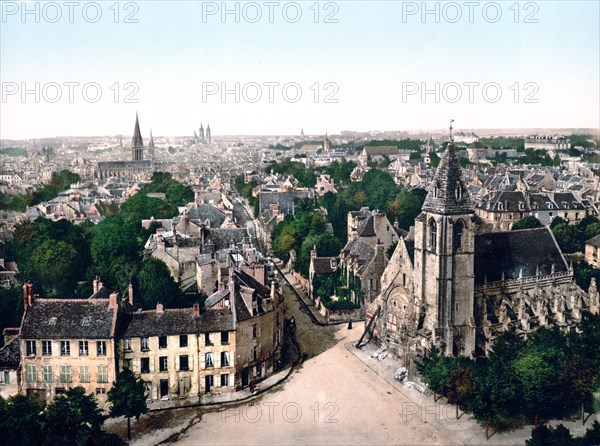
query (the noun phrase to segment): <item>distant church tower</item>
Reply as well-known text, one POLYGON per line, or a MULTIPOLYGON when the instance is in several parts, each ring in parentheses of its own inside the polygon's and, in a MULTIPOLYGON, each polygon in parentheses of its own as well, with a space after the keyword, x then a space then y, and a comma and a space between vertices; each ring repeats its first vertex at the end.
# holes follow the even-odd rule
POLYGON ((207 124, 206 133, 206 140, 207 140, 210 145, 211 143, 211 133, 210 124, 207 124))
POLYGON ((445 354, 471 356, 475 349, 475 323, 473 318, 474 272, 474 212, 455 151, 451 123, 450 128, 450 140, 441 159, 420 214, 415 221, 415 261, 414 268, 415 296, 425 314, 423 328, 432 332, 434 344, 445 354))
POLYGON ((204 141, 205 136, 205 132, 202 124, 202 122, 199 130, 199 134, 198 136, 200 140, 200 141, 204 141))
POLYGON ((150 134, 149 149, 149 153, 151 161, 154 161, 155 153, 155 146, 153 138, 152 132, 150 129, 150 134))
POLYGON ((143 140, 141 135, 138 116, 136 111, 136 118, 134 130, 134 134, 132 140, 132 161, 143 161, 143 140))
POLYGON ((325 152, 329 152, 330 148, 330 143, 327 132, 326 133, 326 134, 323 141, 323 151, 325 152))

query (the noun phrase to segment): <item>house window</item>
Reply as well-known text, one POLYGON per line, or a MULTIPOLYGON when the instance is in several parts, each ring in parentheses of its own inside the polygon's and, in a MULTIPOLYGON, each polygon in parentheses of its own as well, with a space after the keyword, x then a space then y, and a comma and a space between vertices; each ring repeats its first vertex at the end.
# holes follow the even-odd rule
POLYGON ((168 371, 168 357, 164 356, 160 357, 159 358, 159 370, 160 372, 164 372, 168 371))
POLYGON ((206 353, 205 356, 205 368, 210 368, 214 367, 214 357, 213 353, 206 353))
POLYGON ((48 383, 53 382, 53 371, 52 366, 48 365, 44 365, 43 368, 43 382, 44 382, 48 383))
POLYGON ((70 356, 70 341, 61 341, 61 356, 70 356))
POLYGON ((52 354, 52 345, 51 341, 42 341, 42 355, 45 356, 51 356, 52 354))
POLYGON ((184 335, 180 335, 179 340, 180 348, 184 348, 188 347, 188 335, 186 334, 184 335))
POLYGON ((166 349, 167 347, 167 336, 159 336, 159 348, 162 349, 166 349))
POLYGON ((98 365, 98 377, 97 382, 100 383, 108 383, 108 366, 106 365, 98 365))
POLYGON ((95 390, 95 394, 97 395, 106 394, 106 389, 104 388, 96 388, 95 390))
POLYGON ((227 351, 223 351, 225 352, 221 352, 221 367, 225 367, 229 366, 230 362, 229 361, 229 352, 227 351))
POLYGON ((36 366, 31 364, 27 364, 27 367, 26 378, 28 382, 37 382, 37 370, 36 366))
POLYGON ((84 383, 88 383, 90 382, 89 371, 89 366, 85 365, 84 366, 80 366, 80 382, 84 383))
MULTIPOLYGON (((221 344, 224 345, 228 345, 229 343, 229 332, 227 331, 222 331, 221 334, 221 344)), ((277 320, 279 323, 279 314, 277 314, 277 320)))
POLYGON ((8 385, 10 384, 10 380, 9 373, 8 371, 4 371, 0 373, 0 385, 8 385))
POLYGON ((211 340, 210 333, 205 333, 205 345, 208 346, 212 346, 213 344, 211 340))
POLYGON ((429 246, 432 250, 436 248, 437 236, 437 224, 433 218, 429 220, 429 246))
POLYGON ((88 356, 89 354, 89 352, 88 341, 79 341, 79 356, 88 356))
POLYGON ((222 374, 220 375, 221 387, 223 387, 229 386, 229 374, 222 374))
POLYGON ((97 356, 106 356, 106 341, 97 341, 97 356))
POLYGON ((252 352, 252 360, 254 361, 256 360, 258 355, 257 354, 257 347, 253 347, 252 352))
POLYGON ((68 383, 72 382, 71 370, 71 366, 69 365, 62 365, 61 368, 61 372, 60 377, 61 383, 68 383))
POLYGON ((125 338, 124 341, 124 350, 127 351, 131 351, 132 349, 131 343, 131 339, 129 338, 125 338))
POLYGON ((463 221, 459 219, 454 225, 454 229, 453 246, 454 250, 456 250, 460 248, 462 244, 462 237, 464 230, 465 225, 463 221))
POLYGON ((252 337, 255 338, 257 337, 257 326, 258 325, 254 324, 252 326, 252 337))
POLYGON ((150 362, 149 358, 141 358, 141 373, 149 373, 150 371, 150 362))
POLYGON ((181 371, 185 371, 189 370, 189 360, 188 355, 180 355, 179 358, 180 369, 181 371))
POLYGON ((149 349, 149 341, 148 337, 142 337, 141 340, 141 350, 144 351, 148 351, 149 349))
POLYGON ((36 341, 26 341, 26 352, 28 357, 31 357, 36 355, 36 341))

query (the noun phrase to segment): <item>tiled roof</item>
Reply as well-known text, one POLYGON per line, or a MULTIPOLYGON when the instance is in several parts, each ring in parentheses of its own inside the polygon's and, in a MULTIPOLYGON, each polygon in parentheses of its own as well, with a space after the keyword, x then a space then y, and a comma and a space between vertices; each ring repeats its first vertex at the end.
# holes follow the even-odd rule
POLYGON ((247 229, 243 228, 226 229, 220 228, 207 228, 206 231, 205 241, 207 244, 210 240, 217 250, 220 250, 229 248, 231 244, 239 244, 243 242, 245 238, 249 237, 247 229))
POLYGON ((313 269, 316 274, 327 274, 335 272, 337 269, 338 263, 338 259, 335 257, 317 257, 312 259, 313 269))
POLYGON ((600 234, 590 239, 585 242, 587 245, 591 245, 593 246, 600 247, 600 234))
POLYGON ((58 299, 36 298, 32 306, 27 308, 26 314, 21 329, 21 335, 23 339, 38 339, 42 338, 55 339, 77 339, 86 338, 105 339, 114 336, 114 330, 117 314, 116 308, 112 309, 108 308, 109 299, 58 299))
POLYGON ((196 220, 203 224, 206 220, 210 220, 210 226, 214 228, 218 228, 222 225, 226 218, 226 214, 214 206, 210 204, 199 204, 194 207, 188 210, 187 215, 190 220, 196 220))

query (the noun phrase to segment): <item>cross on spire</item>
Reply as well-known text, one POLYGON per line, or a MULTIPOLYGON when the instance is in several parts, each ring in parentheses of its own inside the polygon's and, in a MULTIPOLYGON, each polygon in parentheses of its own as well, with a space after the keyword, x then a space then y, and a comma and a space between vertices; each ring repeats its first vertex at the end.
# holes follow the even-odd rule
POLYGON ((450 141, 453 142, 453 138, 452 133, 453 128, 452 124, 454 121, 454 119, 450 119, 450 124, 449 128, 450 134, 450 141))

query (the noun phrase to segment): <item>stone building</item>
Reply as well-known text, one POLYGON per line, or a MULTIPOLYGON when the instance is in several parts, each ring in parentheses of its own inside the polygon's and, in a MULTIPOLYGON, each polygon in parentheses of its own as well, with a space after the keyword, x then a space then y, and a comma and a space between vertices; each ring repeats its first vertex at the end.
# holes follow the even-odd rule
POLYGON ((496 337, 507 330, 514 330, 518 333, 527 333, 541 326, 555 325, 566 329, 579 321, 584 310, 598 312, 598 292, 592 287, 588 295, 575 284, 572 269, 567 263, 548 227, 520 231, 483 233, 481 220, 475 214, 451 140, 444 152, 420 214, 415 220, 414 233, 401 238, 381 279, 381 291, 366 313, 375 338, 399 356, 425 355, 434 346, 449 355, 481 356, 486 354, 496 337))
POLYGON ((0 350, 0 397, 7 398, 18 394, 21 387, 21 366, 20 336, 18 335, 8 339, 5 335, 5 343, 0 350))
POLYGON ((585 246, 585 261, 589 264, 595 267, 600 269, 600 235, 598 235, 586 241, 585 246))
POLYGON ((33 284, 27 283, 24 287, 24 313, 20 333, 22 386, 21 393, 48 401, 72 387, 82 386, 87 393, 94 393, 101 408, 105 407, 107 399, 106 393, 110 388, 117 375, 116 334, 118 307, 116 293, 111 293, 104 288, 95 289, 95 294, 90 299, 56 299, 40 298, 33 295, 33 284))

